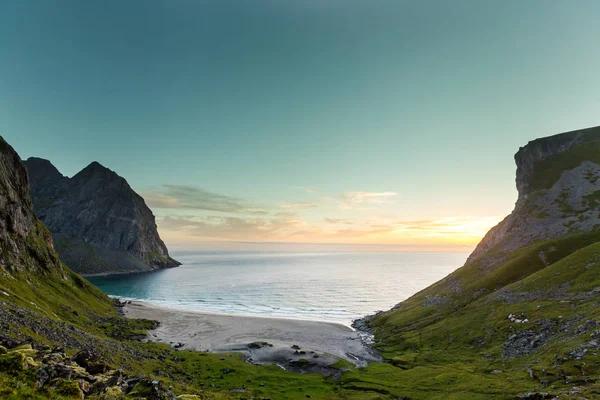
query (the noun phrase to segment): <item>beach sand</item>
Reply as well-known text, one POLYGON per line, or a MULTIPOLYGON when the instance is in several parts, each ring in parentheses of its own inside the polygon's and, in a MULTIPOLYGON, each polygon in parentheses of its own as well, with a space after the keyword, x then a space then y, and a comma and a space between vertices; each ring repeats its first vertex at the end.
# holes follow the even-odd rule
POLYGON ((321 365, 327 365, 336 362, 338 357, 349 361, 360 367, 380 359, 379 355, 362 341, 360 335, 349 327, 339 324, 325 322, 212 314, 167 308, 141 302, 128 302, 123 307, 125 315, 130 318, 143 318, 160 321, 160 326, 151 332, 147 339, 154 341, 161 341, 174 345, 183 344, 182 349, 218 352, 241 352, 248 356, 251 362, 259 363, 272 363, 284 367, 295 360, 304 358, 321 365), (252 348, 247 345, 256 342, 266 342, 272 345, 259 348, 252 348))

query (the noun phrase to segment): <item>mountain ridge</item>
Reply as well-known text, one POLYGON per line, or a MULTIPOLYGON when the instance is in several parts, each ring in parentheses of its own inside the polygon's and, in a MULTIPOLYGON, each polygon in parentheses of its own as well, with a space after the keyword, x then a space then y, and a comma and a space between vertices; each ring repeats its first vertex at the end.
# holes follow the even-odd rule
POLYGON ((100 274, 147 271, 181 265, 169 256, 168 250, 158 233, 154 216, 141 196, 134 192, 126 180, 115 172, 94 161, 70 178, 62 176, 49 160, 37 158, 30 158, 24 162, 31 176, 31 190, 34 207, 38 218, 52 231, 57 250, 63 261, 75 271, 84 274, 100 274))

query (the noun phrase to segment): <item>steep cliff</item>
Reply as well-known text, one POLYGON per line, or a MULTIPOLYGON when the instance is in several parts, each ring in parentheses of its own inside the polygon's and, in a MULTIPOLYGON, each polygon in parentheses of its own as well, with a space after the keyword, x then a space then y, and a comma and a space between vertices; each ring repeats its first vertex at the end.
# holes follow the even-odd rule
MULTIPOLYGON (((358 322, 357 327, 375 332, 376 345, 392 366, 385 371, 387 382, 411 382, 396 394, 416 398, 484 398, 587 399, 600 397, 600 310, 598 306, 600 278, 600 126, 534 140, 516 153, 518 199, 513 212, 487 234, 463 266, 448 276, 387 311, 358 322)), ((372 373, 372 380, 354 384, 365 389, 383 374, 372 373)))
POLYGON ((31 189, 33 201, 37 216, 53 233, 56 248, 63 262, 77 272, 85 274, 144 271, 177 266, 179 263, 171 258, 165 245, 158 234, 154 216, 141 197, 133 191, 125 179, 95 161, 71 178, 64 177, 49 161, 37 158, 30 158, 25 162, 31 177, 31 189))
POLYGON ((20 159, 14 150, 0 136, 0 272, 5 275, 21 272, 30 272, 53 273, 64 275, 65 271, 52 247, 52 240, 50 232, 35 218, 29 194, 28 175, 20 159))
MULTIPOLYGON (((4 333, 13 328, 22 328, 14 325, 24 318, 25 314, 9 315, 17 307, 32 308, 46 316, 70 320, 74 318, 73 310, 77 309, 87 311, 75 318, 84 325, 90 323, 92 314, 105 315, 114 314, 113 302, 96 288, 63 265, 53 247, 51 232, 35 217, 31 200, 27 170, 13 148, 0 137, 0 293, 0 331, 4 333)), ((39 333, 44 329, 37 323, 30 328, 39 333)))
POLYGON ((597 210, 600 199, 600 128, 596 127, 561 134, 532 141, 518 151, 515 156, 517 167, 516 181, 518 196, 514 211, 488 233, 468 258, 468 262, 487 256, 486 264, 495 265, 503 260, 502 255, 506 255, 518 248, 533 242, 561 237, 577 232, 587 232, 600 227, 600 215, 597 210), (487 254, 489 250, 493 250, 493 254, 487 254))

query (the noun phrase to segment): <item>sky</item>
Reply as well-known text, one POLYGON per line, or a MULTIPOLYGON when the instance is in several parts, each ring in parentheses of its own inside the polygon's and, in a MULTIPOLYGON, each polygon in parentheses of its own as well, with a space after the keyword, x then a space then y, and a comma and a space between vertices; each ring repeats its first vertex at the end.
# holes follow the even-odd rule
POLYGON ((50 159, 64 175, 71 176, 95 160, 125 177, 156 214, 160 234, 170 248, 358 247, 403 250, 469 250, 512 209, 516 198, 514 152, 534 138, 600 124, 599 1, 373 0, 0 0, 0 133, 24 158, 35 156, 50 159))

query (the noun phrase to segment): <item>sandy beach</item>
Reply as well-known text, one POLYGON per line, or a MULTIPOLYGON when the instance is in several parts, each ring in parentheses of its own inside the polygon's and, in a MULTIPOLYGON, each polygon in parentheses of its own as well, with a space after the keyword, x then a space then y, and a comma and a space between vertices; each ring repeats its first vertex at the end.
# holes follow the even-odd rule
POLYGON ((240 352, 246 354, 253 363, 272 363, 284 366, 295 360, 306 359, 321 365, 327 365, 337 361, 337 356, 360 366, 380 360, 378 354, 362 342, 359 334, 347 326, 339 324, 315 321, 222 315, 172 309, 141 302, 127 302, 123 309, 126 316, 132 318, 144 318, 160 321, 160 326, 151 332, 148 339, 152 341, 160 341, 176 345, 182 344, 182 349, 218 352, 240 352), (269 344, 259 347, 249 343, 265 342, 269 344))

